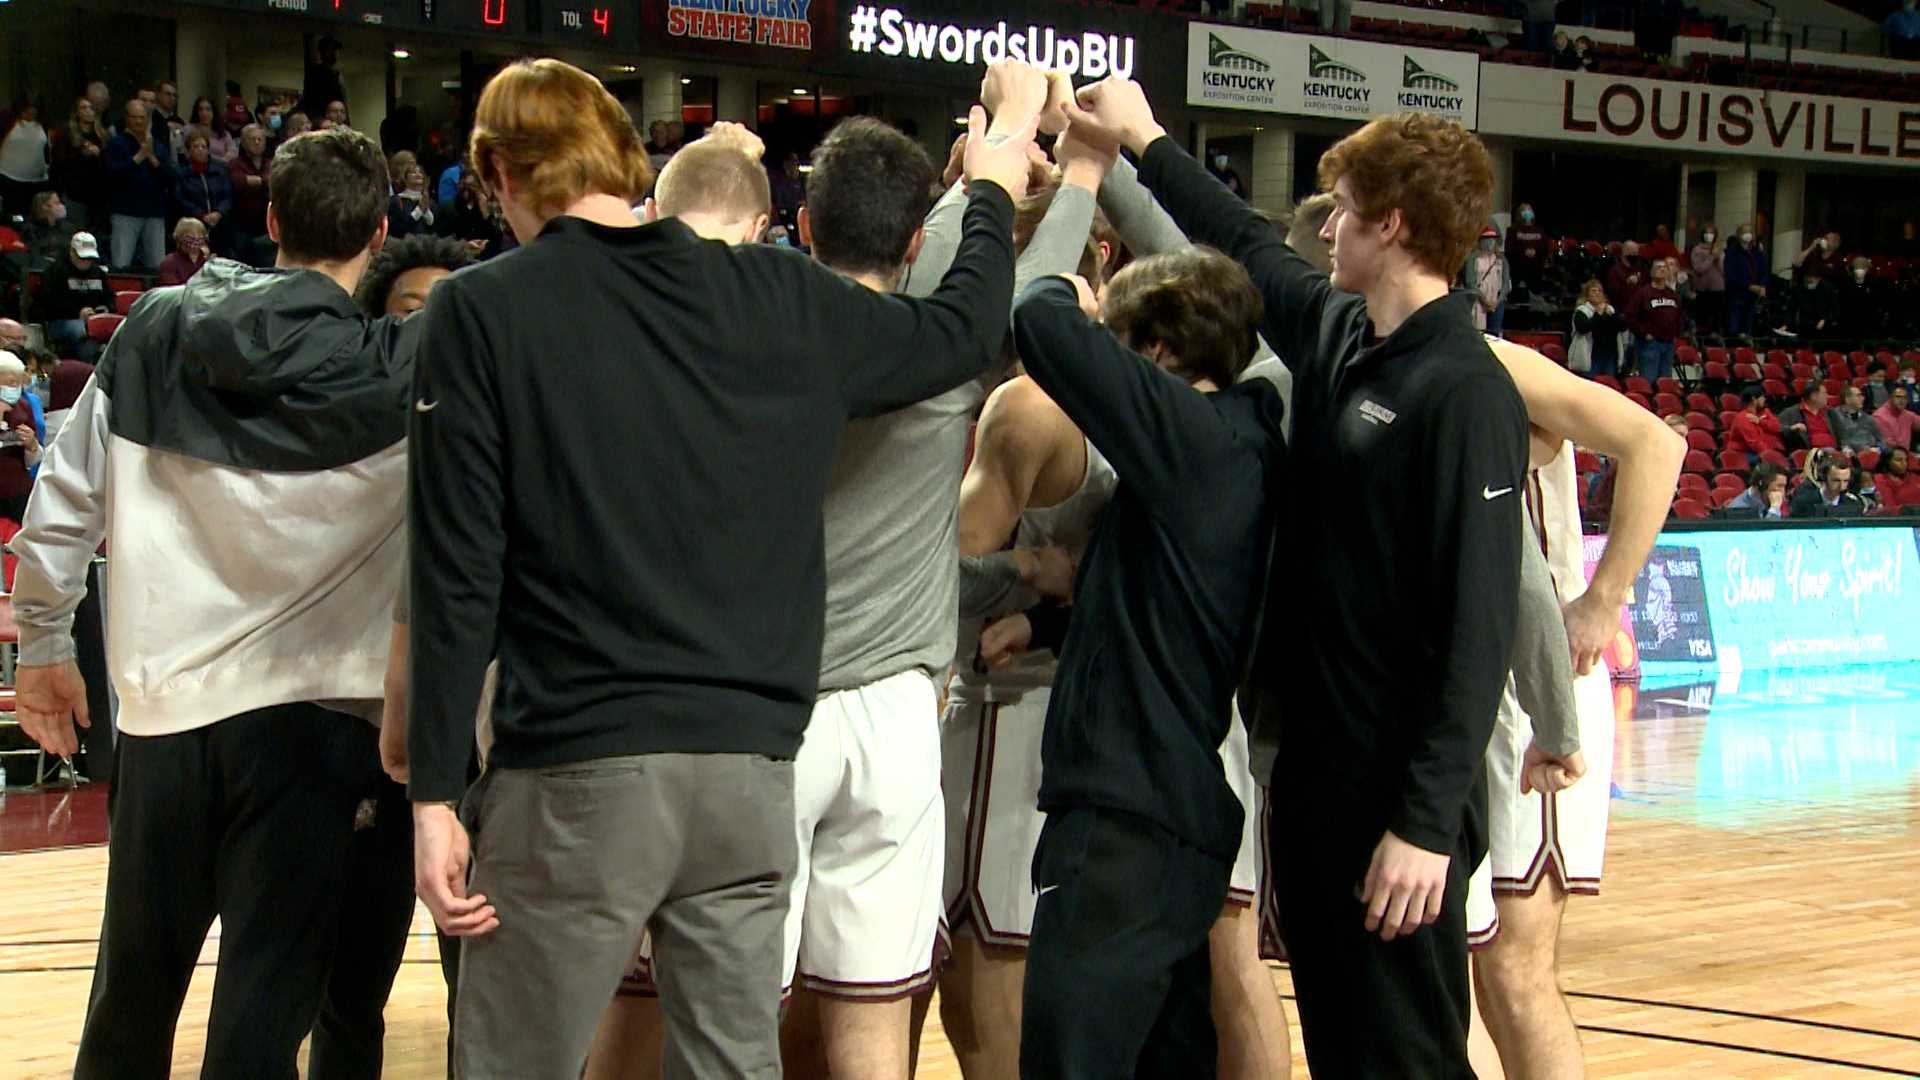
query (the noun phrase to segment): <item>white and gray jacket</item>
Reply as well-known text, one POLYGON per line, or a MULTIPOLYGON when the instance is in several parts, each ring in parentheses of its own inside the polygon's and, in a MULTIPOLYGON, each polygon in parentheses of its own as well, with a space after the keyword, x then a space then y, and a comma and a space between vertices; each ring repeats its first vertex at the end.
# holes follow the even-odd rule
POLYGON ((405 544, 406 410, 418 329, 365 318, 338 284, 311 270, 257 270, 215 259, 186 285, 147 293, 116 334, 47 454, 14 549, 20 555, 14 600, 23 664, 56 664, 73 656, 71 628, 90 562, 105 540, 112 555, 106 597, 108 671, 120 700, 119 729, 131 736, 173 735, 277 703, 379 699, 405 544))

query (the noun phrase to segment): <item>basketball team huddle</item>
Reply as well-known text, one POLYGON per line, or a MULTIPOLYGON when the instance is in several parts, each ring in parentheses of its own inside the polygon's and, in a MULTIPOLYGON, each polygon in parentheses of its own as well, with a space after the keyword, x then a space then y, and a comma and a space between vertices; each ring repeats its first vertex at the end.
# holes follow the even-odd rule
MULTIPOLYGON (((1482 1023, 1507 1077, 1582 1076, 1581 1045, 1557 979, 1559 920, 1569 894, 1598 892, 1605 844, 1615 704, 1603 653, 1664 518, 1686 445, 1652 414, 1521 346, 1482 337, 1451 281, 1488 220, 1494 181, 1487 150, 1459 124, 1415 114, 1373 120, 1322 156, 1317 195, 1280 228, 1231 193, 1162 129, 1138 85, 1115 78, 1082 87, 1017 62, 994 64, 944 177, 910 137, 870 118, 841 121, 814 153, 799 230, 810 255, 762 244, 770 205, 758 139, 731 124, 680 151, 652 185, 631 122, 592 76, 547 59, 509 66, 477 106, 472 157, 524 248, 435 282, 418 317, 372 322, 360 355, 408 392, 374 402, 406 422, 403 475, 383 473, 392 445, 315 455, 406 496, 375 502, 406 542, 359 548, 354 572, 308 588, 404 595, 400 621, 334 612, 333 632, 383 661, 377 687, 309 683, 281 701, 385 699, 378 754, 410 799, 417 894, 458 949, 448 1067, 460 1077, 822 1076, 906 1080, 936 987, 942 1026, 967 1078, 1286 1076, 1289 1029, 1264 958, 1289 962, 1308 1063, 1316 1077, 1473 1077, 1469 1033, 1482 1023), (1615 458, 1617 485, 1605 554, 1585 563, 1574 445, 1615 458)), ((20 542, 23 640, 64 630, 73 584, 44 551, 100 507, 108 448, 210 454, 138 432, 119 397, 53 446, 47 473, 68 502, 29 516, 20 542)), ((21 710, 35 736, 71 725, 72 686, 22 670, 21 710)), ((141 645, 116 643, 115 689, 154 710, 165 689, 122 687, 141 645)))

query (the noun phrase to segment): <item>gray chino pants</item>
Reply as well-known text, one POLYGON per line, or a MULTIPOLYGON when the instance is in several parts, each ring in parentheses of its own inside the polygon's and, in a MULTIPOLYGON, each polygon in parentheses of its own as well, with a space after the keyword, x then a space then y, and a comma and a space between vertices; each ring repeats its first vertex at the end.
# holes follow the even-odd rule
POLYGON ((793 763, 744 754, 657 754, 607 759, 543 769, 489 769, 462 808, 474 838, 470 892, 485 895, 498 912, 500 927, 463 945, 454 1027, 456 1075, 464 1080, 577 1080, 600 1017, 628 965, 643 928, 651 928, 666 1034, 663 1077, 779 1077, 778 1027, 784 922, 795 861, 793 763))

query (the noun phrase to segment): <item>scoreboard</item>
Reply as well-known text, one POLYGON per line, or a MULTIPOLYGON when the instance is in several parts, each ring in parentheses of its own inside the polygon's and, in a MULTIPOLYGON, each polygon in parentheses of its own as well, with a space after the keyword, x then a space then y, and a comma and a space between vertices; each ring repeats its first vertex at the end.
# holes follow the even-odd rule
POLYGON ((186 0, 194 4, 255 13, 388 27, 401 30, 421 30, 523 41, 637 51, 641 40, 641 0, 186 0))

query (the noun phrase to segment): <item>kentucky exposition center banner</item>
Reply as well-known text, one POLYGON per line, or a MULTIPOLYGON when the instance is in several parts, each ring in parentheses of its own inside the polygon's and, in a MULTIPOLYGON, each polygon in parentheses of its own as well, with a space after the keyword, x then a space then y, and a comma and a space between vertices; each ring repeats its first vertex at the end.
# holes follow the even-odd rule
MULTIPOLYGON (((1920 625, 1913 616, 1920 597, 1920 531, 1910 527, 1855 527, 1800 529, 1782 525, 1755 529, 1664 531, 1636 582, 1623 631, 1629 637, 1607 655, 1617 676, 1704 667, 1724 671, 1895 663, 1920 660, 1920 625)), ((1587 537, 1588 573, 1605 545, 1605 537, 1587 537)))
POLYGON ((1477 128, 1480 60, 1476 54, 1195 22, 1188 25, 1187 103, 1196 105, 1358 121, 1405 112, 1425 112, 1477 128))

